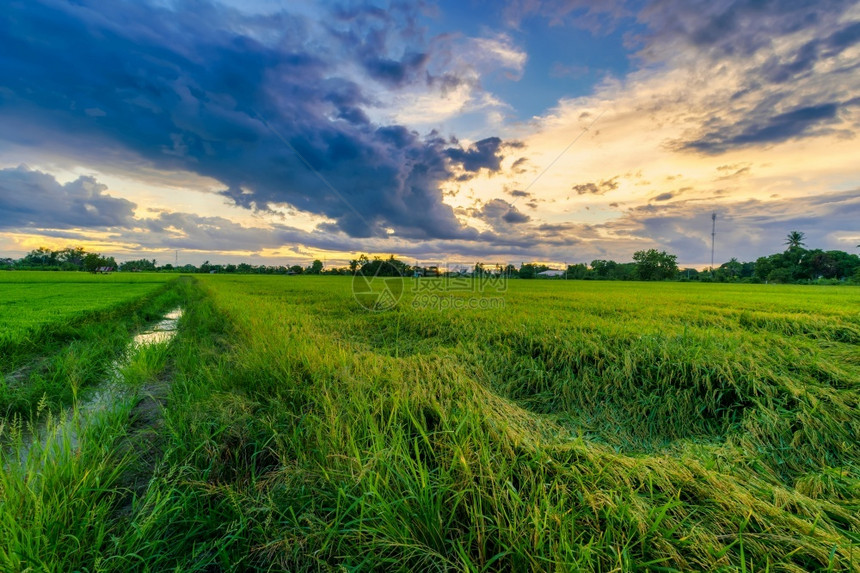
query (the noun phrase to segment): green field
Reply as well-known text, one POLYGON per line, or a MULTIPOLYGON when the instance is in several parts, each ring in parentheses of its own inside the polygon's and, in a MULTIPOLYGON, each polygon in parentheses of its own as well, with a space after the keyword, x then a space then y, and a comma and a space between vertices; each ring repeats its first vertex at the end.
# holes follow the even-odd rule
POLYGON ((166 387, 158 409, 139 406, 118 415, 73 452, 6 473, 0 485, 0 570, 180 571, 383 570, 434 571, 702 570, 757 571, 860 570, 860 288, 848 287, 519 280, 480 289, 472 282, 426 284, 417 295, 406 280, 398 306, 382 312, 369 312, 354 298, 349 277, 202 276, 194 282, 171 283, 164 292, 187 309, 170 350, 130 368, 126 378, 142 387, 166 387))
POLYGON ((167 282, 171 277, 154 273, 133 273, 107 275, 30 271, 0 272, 0 347, 31 335, 37 330, 57 323, 71 321, 89 312, 106 309, 142 297, 167 282))
POLYGON ((131 333, 155 317, 165 304, 166 284, 176 276, 143 273, 103 275, 67 272, 18 271, 0 273, 0 415, 8 416, 32 412, 41 403, 51 409, 70 402, 78 390, 102 380, 106 370, 125 345, 131 333))

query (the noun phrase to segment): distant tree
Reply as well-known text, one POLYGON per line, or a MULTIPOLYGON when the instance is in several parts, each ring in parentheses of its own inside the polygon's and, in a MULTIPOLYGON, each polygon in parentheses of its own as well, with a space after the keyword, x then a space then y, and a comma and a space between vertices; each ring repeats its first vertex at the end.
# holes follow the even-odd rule
POLYGON ((540 273, 550 269, 545 265, 533 263, 522 263, 518 273, 520 278, 527 279, 531 279, 536 277, 540 273))
POLYGON ((67 248, 57 252, 57 258, 62 263, 62 267, 67 270, 80 270, 83 265, 83 259, 86 253, 82 247, 76 247, 72 248, 67 248))
POLYGON ((664 251, 658 251, 655 249, 636 251, 633 256, 635 267, 636 276, 641 280, 663 280, 673 278, 677 275, 678 269, 676 261, 678 257, 669 254, 664 251))
POLYGON ((585 279, 588 273, 588 267, 584 264, 574 264, 567 267, 565 275, 567 279, 585 279))
POLYGON ((361 274, 365 276, 394 277, 398 277, 409 276, 410 267, 392 255, 387 259, 383 259, 376 257, 371 261, 367 261, 367 257, 363 257, 366 262, 360 268, 361 274))
POLYGON ((156 271, 156 260, 138 259, 140 260, 131 260, 123 262, 120 266, 121 271, 156 271))
POLYGON ((729 261, 722 264, 712 273, 710 278, 719 282, 731 282, 740 280, 744 272, 744 264, 740 262, 735 258, 733 258, 729 261))
POLYGON ((791 272, 789 268, 781 267, 771 270, 767 277, 767 282, 778 283, 788 283, 793 282, 793 277, 791 272))
POLYGON ((323 262, 319 260, 314 260, 311 266, 307 269, 308 274, 320 274, 323 268, 323 262))
POLYGON ((116 262, 113 257, 104 257, 97 253, 87 253, 83 259, 83 269, 89 272, 95 272, 100 268, 107 267, 114 269, 117 267, 116 262))
POLYGON ((741 272, 740 276, 744 279, 752 278, 754 276, 755 266, 755 262, 743 262, 741 265, 741 272))
POLYGON ((761 281, 767 281, 770 274, 774 269, 782 266, 781 258, 783 258, 781 254, 772 255, 758 258, 755 263, 755 267, 754 276, 761 281))
POLYGON ((850 278, 860 266, 860 256, 842 251, 835 251, 827 251, 826 253, 831 259, 835 268, 836 278, 850 278))
POLYGON ((788 234, 784 243, 789 249, 796 248, 800 248, 805 246, 804 239, 805 241, 805 235, 803 232, 793 231, 788 234))
POLYGON ((610 260, 593 260, 590 265, 595 277, 599 279, 608 279, 613 278, 612 276, 613 272, 618 265, 617 262, 610 260))
POLYGON ((290 272, 294 273, 295 274, 302 274, 304 271, 303 267, 299 265, 294 265, 289 268, 290 272))
POLYGON ((95 272, 98 268, 100 266, 101 258, 98 254, 94 253, 89 253, 84 256, 83 263, 83 267, 85 271, 91 272, 95 272))
POLYGON ((45 247, 40 247, 35 249, 22 258, 20 262, 22 267, 27 268, 37 268, 54 267, 58 265, 57 253, 45 247))
POLYGON ((743 269, 742 265, 737 259, 733 257, 730 261, 721 265, 721 268, 725 270, 728 275, 730 279, 737 279, 740 275, 743 269))

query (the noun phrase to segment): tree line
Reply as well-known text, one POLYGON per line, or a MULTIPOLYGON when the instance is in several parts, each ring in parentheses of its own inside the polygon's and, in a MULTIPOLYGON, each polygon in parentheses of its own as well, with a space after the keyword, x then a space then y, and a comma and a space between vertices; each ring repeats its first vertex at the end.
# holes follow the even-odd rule
MULTIPOLYGON (((159 265, 156 259, 140 259, 130 260, 119 263, 111 256, 104 256, 99 253, 89 252, 80 247, 52 250, 41 246, 19 259, 0 258, 0 270, 32 270, 97 272, 101 269, 125 272, 227 273, 248 274, 321 274, 323 267, 322 261, 314 261, 308 268, 299 265, 287 266, 253 265, 245 263, 233 264, 213 264, 207 261, 198 266, 192 264, 178 265, 169 264, 159 265)), ((348 274, 347 270, 343 268, 343 274, 348 274)))
MULTIPOLYGON (((632 262, 620 262, 604 259, 569 265, 560 272, 551 273, 554 278, 578 280, 668 280, 714 282, 784 283, 827 283, 850 282, 860 284, 860 256, 837 250, 806 249, 804 232, 793 231, 785 238, 786 251, 762 257, 750 262, 740 262, 735 257, 716 268, 700 271, 693 268, 678 268, 676 255, 654 249, 635 251, 632 262)), ((118 264, 114 258, 88 252, 79 247, 55 250, 39 247, 20 259, 0 258, 0 269, 96 271, 105 268, 127 272, 179 272, 183 273, 353 275, 359 273, 372 276, 405 276, 450 273, 483 276, 491 275, 525 279, 543 278, 550 269, 546 264, 534 263, 491 265, 478 262, 473 267, 453 271, 407 264, 392 255, 388 258, 372 257, 363 254, 349 262, 348 266, 325 268, 323 261, 315 260, 306 267, 300 265, 284 266, 237 264, 214 264, 207 261, 200 265, 158 265, 155 259, 128 260, 118 264)))

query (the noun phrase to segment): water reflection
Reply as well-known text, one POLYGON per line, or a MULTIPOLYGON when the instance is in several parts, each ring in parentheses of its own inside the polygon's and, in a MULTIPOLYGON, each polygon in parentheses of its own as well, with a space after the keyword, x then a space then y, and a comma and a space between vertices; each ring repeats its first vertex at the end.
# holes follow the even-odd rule
POLYGON ((181 308, 176 308, 165 315, 163 319, 154 325, 150 329, 135 336, 131 344, 132 348, 168 342, 175 336, 178 321, 184 312, 181 308))
POLYGON ((153 325, 149 329, 134 336, 126 350, 109 368, 107 377, 103 383, 87 392, 85 398, 78 401, 76 411, 68 407, 48 424, 44 421, 39 422, 32 430, 24 431, 21 437, 22 441, 18 452, 21 463, 25 463, 37 438, 43 450, 54 442, 60 447, 66 439, 73 449, 79 447, 80 435, 84 429, 99 417, 117 407, 133 393, 123 383, 122 368, 131 362, 137 352, 145 347, 169 342, 176 335, 178 322, 183 313, 182 308, 176 308, 164 315, 163 319, 153 325))

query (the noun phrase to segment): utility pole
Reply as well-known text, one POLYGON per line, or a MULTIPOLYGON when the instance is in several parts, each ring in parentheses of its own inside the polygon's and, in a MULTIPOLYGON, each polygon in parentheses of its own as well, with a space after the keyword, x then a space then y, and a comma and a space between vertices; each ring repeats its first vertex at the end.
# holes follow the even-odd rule
POLYGON ((711 275, 713 278, 714 266, 714 261, 715 239, 715 226, 717 215, 716 212, 712 213, 712 241, 711 264, 711 275))

